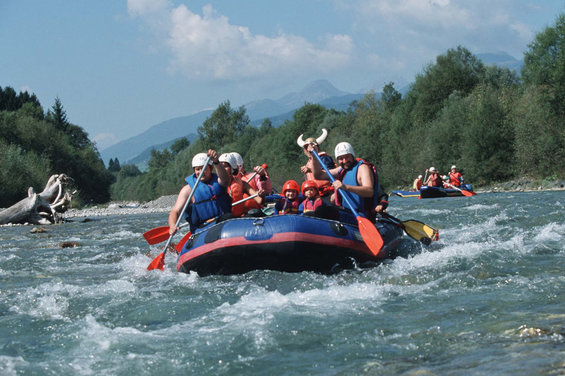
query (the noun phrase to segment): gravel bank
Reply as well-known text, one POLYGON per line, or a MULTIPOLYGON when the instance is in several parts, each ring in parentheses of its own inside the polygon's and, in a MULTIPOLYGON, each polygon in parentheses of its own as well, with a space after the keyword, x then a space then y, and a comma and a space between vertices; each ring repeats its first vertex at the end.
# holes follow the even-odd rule
POLYGON ((70 209, 64 213, 64 218, 90 217, 99 216, 124 215, 164 212, 169 212, 176 201, 177 195, 171 195, 169 196, 163 196, 155 200, 144 203, 134 202, 113 202, 106 206, 97 206, 81 209, 70 209))

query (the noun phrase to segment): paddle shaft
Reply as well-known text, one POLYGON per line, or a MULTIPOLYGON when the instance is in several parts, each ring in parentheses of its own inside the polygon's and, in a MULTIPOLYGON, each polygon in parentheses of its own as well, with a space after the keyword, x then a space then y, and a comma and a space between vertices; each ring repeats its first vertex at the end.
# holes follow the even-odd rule
POLYGON ((445 184, 459 191, 465 196, 472 196, 474 195, 473 192, 467 191, 468 190, 463 190, 447 182, 445 182, 445 184))
MULTIPOLYGON (((258 173, 256 170, 246 181, 248 184, 258 173)), ((265 164, 264 163, 261 167, 264 169, 266 169, 268 166, 265 164)))
MULTIPOLYGON (((330 179, 331 183, 335 182, 335 178, 332 175, 329 170, 319 156, 317 152, 313 148, 312 153, 316 158, 320 164, 326 171, 326 173, 330 179)), ((359 215, 352 204, 347 196, 344 192, 340 192, 342 197, 346 203, 349 208, 357 218, 359 215)))

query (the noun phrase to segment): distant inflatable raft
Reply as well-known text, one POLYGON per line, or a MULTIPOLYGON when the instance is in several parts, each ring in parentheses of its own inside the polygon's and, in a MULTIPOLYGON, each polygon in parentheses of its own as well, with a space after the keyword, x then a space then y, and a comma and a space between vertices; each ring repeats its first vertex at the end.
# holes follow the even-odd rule
POLYGON ((398 196, 405 198, 431 198, 452 197, 456 197, 463 196, 462 189, 473 193, 472 185, 468 184, 464 184, 459 187, 461 190, 449 188, 437 187, 426 186, 422 186, 420 190, 413 191, 409 191, 397 190, 391 192, 398 196))
POLYGON ((382 219, 375 224, 385 243, 377 259, 365 244, 357 226, 343 222, 310 216, 296 215, 274 215, 260 218, 234 218, 218 223, 211 224, 192 235, 180 253, 177 263, 177 271, 187 273, 195 270, 200 276, 241 274, 254 270, 273 270, 287 272, 295 272, 310 271, 329 274, 345 269, 375 265, 384 258, 391 257, 392 253, 398 246, 403 235, 403 229, 396 224, 382 219))

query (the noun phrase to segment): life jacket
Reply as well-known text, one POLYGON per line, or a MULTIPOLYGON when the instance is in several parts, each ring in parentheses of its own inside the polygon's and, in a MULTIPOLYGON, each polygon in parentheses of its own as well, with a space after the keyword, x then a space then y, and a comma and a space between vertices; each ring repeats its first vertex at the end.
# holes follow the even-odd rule
POLYGON ((438 173, 432 173, 430 176, 430 181, 429 186, 436 187, 442 187, 443 185, 443 181, 441 177, 438 173), (434 176, 435 174, 435 178, 434 176))
POLYGON ((414 191, 420 190, 420 189, 422 185, 422 180, 420 179, 416 179, 414 182, 413 187, 414 191))
MULTIPOLYGON (((231 181, 230 185, 228 186, 227 191, 231 198, 233 203, 242 200, 244 197, 243 187, 243 183, 241 179, 234 176, 231 181)), ((232 207, 232 213, 234 217, 238 217, 247 212, 245 209, 245 203, 241 203, 232 207)), ((247 200, 250 201, 252 200, 247 200)))
POLYGON ((451 185, 458 187, 461 185, 461 180, 462 176, 460 172, 454 172, 456 173, 450 172, 449 175, 450 181, 449 181, 451 185))
POLYGON ((313 212, 318 207, 323 206, 323 203, 322 198, 318 197, 313 200, 307 198, 301 203, 303 213, 309 212, 313 212))
MULTIPOLYGON (((185 218, 189 221, 192 230, 207 220, 221 215, 227 213, 231 212, 231 200, 224 187, 219 184, 217 175, 213 172, 211 178, 208 182, 200 181, 193 194, 193 203, 191 203, 185 213, 185 218)), ((185 181, 193 190, 198 178, 195 173, 185 178, 185 181)))
MULTIPOLYGON (((315 182, 318 188, 319 194, 323 197, 329 195, 334 192, 334 188, 332 185, 330 180, 315 179, 314 175, 310 166, 310 171, 306 173, 306 180, 311 180, 315 182)), ((317 154, 323 159, 328 160, 332 162, 330 166, 329 163, 326 163, 327 167, 330 169, 335 167, 335 164, 329 155, 325 152, 322 151, 317 154)))
POLYGON ((367 164, 373 174, 374 190, 372 198, 363 198, 356 194, 342 190, 340 194, 335 195, 336 203, 341 206, 341 194, 346 194, 354 208, 360 215, 373 220, 375 216, 374 209, 377 205, 382 205, 385 209, 388 205, 388 195, 381 191, 376 167, 372 163, 367 162, 360 158, 357 158, 357 164, 350 170, 341 169, 335 179, 342 181, 346 185, 358 186, 357 177, 359 167, 363 164, 367 164))
POLYGON ((279 215, 288 214, 298 214, 299 212, 300 200, 297 198, 291 201, 286 198, 287 197, 284 197, 280 199, 280 200, 277 204, 275 209, 277 210, 279 215))

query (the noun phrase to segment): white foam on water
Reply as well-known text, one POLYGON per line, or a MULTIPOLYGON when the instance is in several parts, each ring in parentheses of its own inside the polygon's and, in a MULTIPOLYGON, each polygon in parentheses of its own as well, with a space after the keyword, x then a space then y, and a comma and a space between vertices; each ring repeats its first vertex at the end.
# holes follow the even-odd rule
POLYGON ((562 241, 565 234, 565 224, 561 224, 552 222, 539 228, 535 228, 534 231, 537 234, 533 237, 533 241, 541 243, 548 241, 562 241))
POLYGON ((10 311, 20 314, 26 314, 34 317, 68 321, 69 301, 70 297, 80 293, 81 288, 76 286, 65 284, 61 282, 47 282, 36 287, 28 288, 20 294, 17 294, 14 300, 14 305, 10 307, 10 311))
POLYGON ((14 376, 19 375, 18 368, 23 368, 29 366, 29 363, 22 358, 24 357, 18 356, 12 357, 10 356, 0 355, 0 371, 3 376, 14 376))
POLYGON ((473 204, 466 207, 462 207, 461 209, 463 210, 470 211, 489 210, 491 210, 499 208, 499 204, 488 205, 484 204, 473 204))

